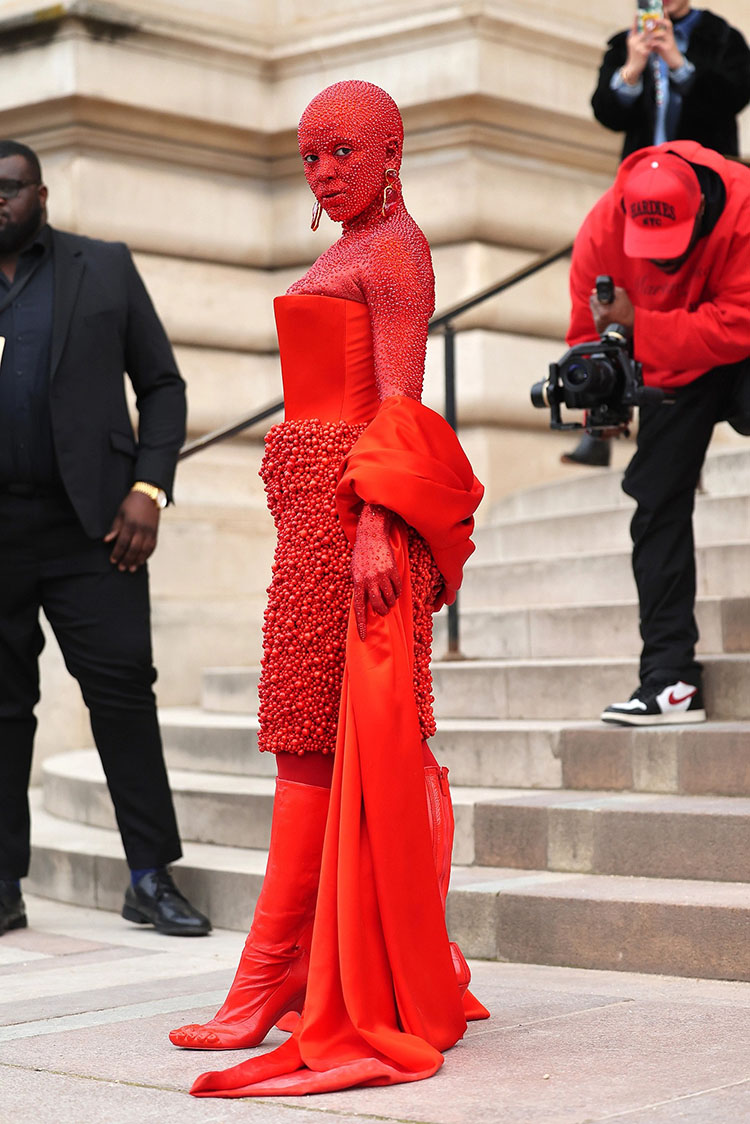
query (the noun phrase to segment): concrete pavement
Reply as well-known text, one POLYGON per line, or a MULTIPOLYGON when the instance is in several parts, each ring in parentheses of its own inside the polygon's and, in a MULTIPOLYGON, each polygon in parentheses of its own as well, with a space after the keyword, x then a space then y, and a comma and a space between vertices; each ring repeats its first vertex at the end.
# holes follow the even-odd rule
MULTIPOLYGON (((392 1124, 593 1124, 610 1120, 629 1124, 716 1124, 750 1119, 750 984, 482 962, 473 963, 475 990, 494 1013, 491 1021, 472 1025, 463 1042, 447 1054, 444 1069, 430 1081, 383 1089, 355 1090, 324 1096, 256 1101, 193 1100, 186 1089, 201 1070, 234 1064, 244 1054, 185 1052, 170 1046, 166 1033, 174 1025, 212 1015, 229 984, 243 938, 237 932, 219 931, 204 939, 174 939, 127 923, 114 914, 28 897, 31 928, 0 937, 0 1122, 32 1124, 231 1124, 235 1121, 261 1121, 265 1124, 345 1124, 375 1120, 392 1124)), ((282 1041, 275 1030, 267 1045, 282 1041)))

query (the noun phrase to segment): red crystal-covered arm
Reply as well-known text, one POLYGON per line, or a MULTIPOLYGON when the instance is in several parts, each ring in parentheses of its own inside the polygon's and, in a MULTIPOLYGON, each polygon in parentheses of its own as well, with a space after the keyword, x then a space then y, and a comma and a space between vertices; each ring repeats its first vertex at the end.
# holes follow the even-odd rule
POLYGON ((415 226, 408 240, 402 237, 381 238, 373 241, 368 268, 361 282, 372 322, 374 367, 377 387, 381 401, 394 395, 402 395, 421 401, 426 351, 428 322, 434 308, 434 278, 428 245, 415 226))
MULTIPOLYGON (((427 244, 415 228, 411 246, 401 237, 373 239, 362 286, 371 316, 375 373, 380 400, 399 395, 421 401, 428 321, 433 305, 434 282, 427 244)), ((395 515, 385 506, 364 503, 359 520, 352 558, 353 601, 359 636, 363 641, 366 637, 367 604, 381 617, 389 612, 401 592, 401 582, 389 536, 395 515)))
POLYGON ((367 604, 380 616, 385 616, 393 606, 401 593, 401 578, 389 538, 394 516, 392 512, 383 506, 365 503, 361 509, 352 556, 353 604, 360 639, 365 640, 367 629, 367 604))
POLYGON ((362 505, 384 504, 425 540, 444 580, 435 607, 452 602, 461 583, 464 564, 474 549, 471 539, 474 524, 473 515, 484 491, 454 433, 442 417, 414 400, 402 396, 387 398, 375 418, 359 437, 342 463, 336 493, 336 503, 340 524, 349 541, 355 541, 362 505))

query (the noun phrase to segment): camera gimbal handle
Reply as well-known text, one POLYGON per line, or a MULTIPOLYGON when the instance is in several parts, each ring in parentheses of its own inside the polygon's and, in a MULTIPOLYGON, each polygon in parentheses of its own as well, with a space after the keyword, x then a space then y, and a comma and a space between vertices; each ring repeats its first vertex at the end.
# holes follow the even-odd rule
POLYGON ((595 282, 596 296, 599 303, 607 305, 614 303, 614 283, 612 277, 608 275, 598 275, 595 282))

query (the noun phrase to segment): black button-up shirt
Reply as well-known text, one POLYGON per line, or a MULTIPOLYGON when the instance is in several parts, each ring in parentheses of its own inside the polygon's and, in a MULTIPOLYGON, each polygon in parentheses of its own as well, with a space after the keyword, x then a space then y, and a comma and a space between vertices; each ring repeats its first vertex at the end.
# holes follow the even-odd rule
POLYGON ((52 244, 50 229, 45 225, 36 237, 20 254, 13 283, 0 269, 0 334, 5 340, 0 369, 0 483, 27 483, 52 486, 59 480, 54 452, 49 395, 54 292, 52 244))

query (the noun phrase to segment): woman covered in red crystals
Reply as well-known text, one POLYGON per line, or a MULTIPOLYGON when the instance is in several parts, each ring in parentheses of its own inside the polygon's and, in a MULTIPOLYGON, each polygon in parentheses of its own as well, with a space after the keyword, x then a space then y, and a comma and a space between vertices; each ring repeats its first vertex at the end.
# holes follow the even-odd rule
POLYGON ((434 283, 428 243, 404 206, 399 178, 403 129, 397 106, 384 90, 353 80, 332 85, 312 100, 299 123, 299 147, 314 198, 313 229, 323 211, 343 225, 342 235, 275 304, 285 395, 285 421, 269 431, 262 471, 278 538, 265 623, 260 698, 260 748, 276 753, 278 771, 267 872, 237 973, 224 1005, 208 1024, 185 1026, 169 1034, 174 1044, 199 1050, 256 1047, 274 1025, 296 1023, 291 1037, 275 1051, 198 1078, 191 1091, 198 1096, 236 1097, 301 1094, 422 1079, 437 1072, 444 1051, 464 1035, 467 1019, 489 1015, 468 990, 469 970, 459 948, 448 941, 444 918, 454 822, 447 781, 424 740, 434 732, 429 666, 432 612, 454 598, 471 545, 472 517, 483 492, 450 427, 420 403, 428 321, 434 307, 434 283))

